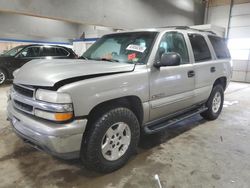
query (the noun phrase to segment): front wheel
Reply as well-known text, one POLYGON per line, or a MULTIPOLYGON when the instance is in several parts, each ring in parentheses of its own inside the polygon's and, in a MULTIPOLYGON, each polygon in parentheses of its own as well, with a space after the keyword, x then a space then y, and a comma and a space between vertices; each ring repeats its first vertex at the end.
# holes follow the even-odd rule
POLYGON ((87 133, 86 138, 84 138, 82 145, 81 154, 81 158, 85 166, 90 169, 95 171, 102 172, 111 172, 118 169, 126 163, 131 155, 135 152, 139 140, 140 132, 140 127, 137 119, 133 112, 130 109, 122 107, 112 109, 105 113, 101 113, 101 114, 97 120, 90 124, 90 128, 87 133))
POLYGON ((7 77, 7 76, 4 70, 0 69, 0 85, 1 85, 6 81, 7 77))
POLYGON ((222 86, 220 85, 216 85, 212 90, 212 91, 208 100, 206 104, 206 105, 208 108, 209 109, 202 113, 201 112, 201 116, 206 119, 209 120, 213 120, 217 119, 221 112, 223 107, 224 99, 224 90, 222 86))

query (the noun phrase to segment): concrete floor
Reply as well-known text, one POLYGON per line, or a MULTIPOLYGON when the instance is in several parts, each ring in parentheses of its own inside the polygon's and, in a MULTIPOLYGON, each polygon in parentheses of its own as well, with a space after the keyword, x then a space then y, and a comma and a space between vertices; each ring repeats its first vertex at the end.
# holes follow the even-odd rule
POLYGON ((86 171, 79 161, 65 161, 54 158, 44 153, 31 148, 23 143, 12 131, 9 124, 6 120, 6 95, 9 85, 0 87, 0 155, 0 187, 82 187, 86 188, 101 187, 110 188, 123 187, 127 188, 136 187, 157 187, 153 175, 158 174, 164 188, 198 188, 202 187, 207 188, 221 187, 230 188, 246 188, 250 187, 250 150, 249 146, 250 140, 250 102, 249 98, 250 90, 250 84, 231 83, 226 93, 224 109, 219 119, 210 122, 203 120, 199 115, 186 121, 172 127, 160 134, 143 137, 137 155, 133 157, 125 167, 111 174, 101 175, 86 171))

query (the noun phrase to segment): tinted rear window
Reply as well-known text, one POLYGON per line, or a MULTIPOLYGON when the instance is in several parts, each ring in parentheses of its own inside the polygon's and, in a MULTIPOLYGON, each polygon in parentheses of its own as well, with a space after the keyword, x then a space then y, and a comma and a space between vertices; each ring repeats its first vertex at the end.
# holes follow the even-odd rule
POLYGON ((56 56, 68 56, 69 52, 68 52, 62 48, 56 48, 56 56))
POLYGON ((56 56, 56 52, 54 47, 43 47, 42 56, 56 56))
POLYGON ((224 39, 219 37, 213 36, 208 36, 209 40, 210 40, 215 52, 218 59, 223 59, 230 58, 230 54, 227 47, 224 39))
POLYGON ((194 55, 195 61, 198 62, 206 61, 211 59, 211 54, 207 44, 204 37, 202 35, 196 34, 188 34, 192 47, 194 55))

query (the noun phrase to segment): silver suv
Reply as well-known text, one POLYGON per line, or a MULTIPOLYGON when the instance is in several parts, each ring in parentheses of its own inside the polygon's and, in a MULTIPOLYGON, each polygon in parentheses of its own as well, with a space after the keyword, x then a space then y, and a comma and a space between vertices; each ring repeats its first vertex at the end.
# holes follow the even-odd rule
POLYGON ((223 39, 210 32, 204 32, 184 27, 157 29, 115 33, 103 36, 86 51, 79 60, 35 60, 26 64, 19 70, 15 72, 14 84, 11 88, 8 103, 8 116, 15 132, 26 142, 53 155, 68 159, 73 158, 81 158, 86 167, 101 172, 110 172, 116 170, 126 163, 131 155, 135 152, 140 136, 143 132, 150 134, 160 131, 173 124, 183 120, 196 114, 201 114, 205 119, 212 120, 216 119, 222 111, 225 90, 230 81, 231 75, 231 65, 230 55, 223 39))

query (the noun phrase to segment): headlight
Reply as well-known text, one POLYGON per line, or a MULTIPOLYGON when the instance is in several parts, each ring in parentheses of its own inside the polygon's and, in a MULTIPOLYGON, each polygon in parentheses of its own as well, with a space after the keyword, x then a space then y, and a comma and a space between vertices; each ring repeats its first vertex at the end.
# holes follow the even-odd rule
POLYGON ((39 100, 52 103, 72 103, 72 101, 70 95, 66 93, 61 93, 59 92, 46 90, 42 89, 38 89, 35 96, 37 100, 39 100))
POLYGON ((36 108, 34 112, 35 116, 40 117, 45 119, 54 121, 58 121, 60 122, 69 120, 73 117, 73 113, 72 112, 58 113, 49 112, 37 109, 36 108))
POLYGON ((73 109, 72 100, 69 94, 65 93, 61 93, 59 92, 42 89, 38 89, 35 94, 35 97, 37 101, 41 101, 41 105, 37 108, 34 111, 34 115, 41 118, 49 120, 61 122, 69 120, 73 118, 73 109))
POLYGON ((13 72, 13 76, 15 79, 16 75, 20 69, 18 69, 13 72))

